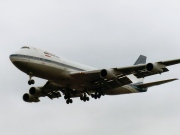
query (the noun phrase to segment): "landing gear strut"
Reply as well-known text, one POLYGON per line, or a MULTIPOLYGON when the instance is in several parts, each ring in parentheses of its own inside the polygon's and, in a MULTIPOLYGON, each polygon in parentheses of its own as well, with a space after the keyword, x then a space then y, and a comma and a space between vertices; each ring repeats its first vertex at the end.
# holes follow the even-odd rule
POLYGON ((32 79, 33 75, 32 73, 29 73, 29 79, 28 84, 30 85, 35 84, 35 81, 32 79))

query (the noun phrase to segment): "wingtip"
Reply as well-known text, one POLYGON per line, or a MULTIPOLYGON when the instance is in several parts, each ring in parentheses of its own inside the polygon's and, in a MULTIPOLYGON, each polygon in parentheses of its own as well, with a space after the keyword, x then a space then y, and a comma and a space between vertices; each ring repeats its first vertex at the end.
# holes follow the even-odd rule
POLYGON ((175 81, 180 79, 177 78, 173 78, 175 79, 170 79, 170 81, 175 81))

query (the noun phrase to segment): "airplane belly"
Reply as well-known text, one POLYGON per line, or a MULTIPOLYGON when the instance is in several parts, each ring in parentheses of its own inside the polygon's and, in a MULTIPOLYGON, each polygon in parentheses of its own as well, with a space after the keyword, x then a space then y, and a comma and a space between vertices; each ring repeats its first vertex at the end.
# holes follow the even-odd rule
POLYGON ((27 62, 17 61, 15 62, 14 63, 14 64, 17 68, 26 73, 27 73, 27 62))
POLYGON ((33 75, 34 76, 49 80, 57 80, 61 78, 65 77, 65 71, 59 67, 55 66, 52 64, 48 64, 44 62, 34 61, 29 61, 27 65, 27 68, 29 73, 31 72, 33 75))

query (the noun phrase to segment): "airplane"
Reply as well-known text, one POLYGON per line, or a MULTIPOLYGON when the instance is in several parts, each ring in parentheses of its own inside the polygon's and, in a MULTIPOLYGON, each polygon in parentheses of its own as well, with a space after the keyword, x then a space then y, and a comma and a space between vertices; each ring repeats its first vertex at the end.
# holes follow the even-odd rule
POLYGON ((159 74, 170 71, 165 67, 180 63, 180 59, 176 59, 172 60, 155 62, 146 64, 147 56, 140 55, 136 62, 135 62, 133 66, 123 67, 119 67, 107 69, 98 69, 81 64, 59 57, 50 52, 46 51, 33 47, 27 46, 23 46, 22 48, 10 56, 11 62, 20 70, 28 75, 29 79, 28 84, 32 85, 36 82, 31 78, 36 77, 48 80, 44 86, 38 87, 31 87, 28 93, 23 94, 23 100, 30 103, 35 102, 39 102, 41 97, 49 97, 50 99, 59 98, 63 94, 65 100, 67 104, 74 103, 72 99, 77 97, 84 102, 89 101, 91 97, 95 99, 101 98, 102 96, 109 95, 115 95, 135 93, 147 92, 148 88, 154 86, 170 82, 177 80, 177 78, 170 79, 159 81, 152 82, 148 83, 143 83, 144 78, 152 75, 159 74))

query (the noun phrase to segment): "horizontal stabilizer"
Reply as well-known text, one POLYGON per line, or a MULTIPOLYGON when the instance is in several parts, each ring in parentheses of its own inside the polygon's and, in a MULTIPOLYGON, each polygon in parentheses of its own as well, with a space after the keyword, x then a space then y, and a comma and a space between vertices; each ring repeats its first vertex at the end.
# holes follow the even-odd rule
POLYGON ((159 81, 148 83, 136 85, 141 88, 146 88, 154 86, 163 84, 177 80, 179 79, 175 78, 173 79, 171 79, 159 81))

